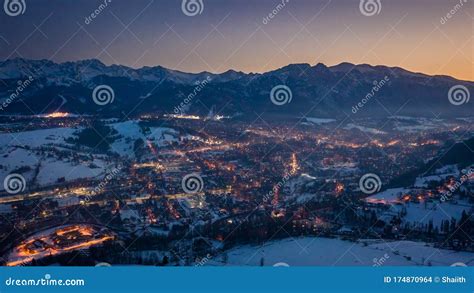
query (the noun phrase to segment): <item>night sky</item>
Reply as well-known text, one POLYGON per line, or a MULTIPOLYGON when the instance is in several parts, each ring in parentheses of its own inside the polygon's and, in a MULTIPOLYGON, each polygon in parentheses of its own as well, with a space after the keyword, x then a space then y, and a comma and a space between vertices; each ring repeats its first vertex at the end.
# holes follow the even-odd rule
POLYGON ((195 16, 188 16, 182 12, 182 0, 113 0, 90 22, 86 20, 105 0, 24 0, 26 5, 24 15, 10 16, 0 10, 0 59, 19 57, 35 59, 49 59, 59 62, 96 58, 107 64, 121 64, 133 67, 161 65, 165 67, 190 72, 210 71, 221 72, 231 69, 247 72, 265 72, 293 63, 302 63, 334 65, 343 62, 378 64, 401 67, 418 72, 449 75, 466 80, 474 80, 474 8, 472 0, 459 6, 459 0, 380 0, 380 13, 368 17, 361 13, 358 0, 290 0, 278 11, 277 6, 282 0, 201 0, 203 4, 202 13, 195 16), (271 19, 263 19, 274 10, 278 13, 271 19), (449 13, 452 17, 441 21, 449 13))

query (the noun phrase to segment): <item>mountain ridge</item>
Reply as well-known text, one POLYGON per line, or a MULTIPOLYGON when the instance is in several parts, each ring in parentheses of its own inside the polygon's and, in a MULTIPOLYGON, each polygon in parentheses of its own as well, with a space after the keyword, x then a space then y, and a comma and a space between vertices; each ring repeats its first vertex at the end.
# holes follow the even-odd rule
POLYGON ((154 113, 173 113, 176 106, 191 96, 185 107, 187 114, 205 115, 213 108, 221 114, 231 116, 260 112, 298 116, 305 113, 326 117, 347 116, 353 107, 368 97, 375 99, 366 103, 357 115, 362 116, 384 116, 396 114, 430 116, 435 115, 459 117, 467 115, 471 116, 474 110, 472 101, 459 107, 449 103, 448 92, 453 86, 462 85, 470 92, 474 91, 474 82, 458 80, 449 76, 433 76, 409 71, 400 67, 376 66, 365 64, 356 65, 346 62, 329 67, 319 62, 312 66, 308 63, 292 64, 264 73, 247 73, 231 70, 218 74, 208 72, 194 73, 187 73, 158 66, 135 69, 120 65, 107 65, 96 59, 83 60, 72 62, 56 63, 45 59, 35 60, 16 58, 0 62, 0 78, 5 86, 0 87, 0 100, 4 100, 17 90, 19 82, 30 74, 34 80, 19 97, 3 108, 6 113, 41 113, 57 110, 58 104, 64 97, 68 101, 61 110, 81 114, 98 114, 103 115, 121 113, 130 108, 135 108, 135 115, 154 113), (113 104, 107 105, 107 111, 101 106, 92 103, 91 95, 95 87, 103 84, 113 87, 116 99, 113 104), (292 100, 283 106, 272 103, 270 97, 273 88, 283 84, 292 90, 292 100))
POLYGON ((136 71, 154 69, 160 69, 179 74, 198 75, 221 75, 229 73, 237 73, 243 75, 263 75, 272 72, 281 70, 287 67, 296 66, 305 66, 315 68, 322 66, 332 71, 347 71, 354 68, 360 71, 361 69, 368 68, 373 70, 378 69, 386 69, 405 72, 405 73, 429 77, 437 77, 448 78, 460 81, 461 82, 474 82, 474 80, 469 80, 461 79, 445 74, 435 74, 435 75, 422 72, 412 71, 402 67, 396 66, 380 65, 382 64, 374 65, 363 63, 357 64, 349 62, 341 62, 341 63, 329 66, 323 63, 319 62, 313 65, 309 63, 291 63, 282 67, 268 71, 259 73, 251 72, 245 72, 231 68, 221 73, 205 71, 195 72, 188 72, 176 69, 167 68, 161 65, 156 65, 150 66, 148 65, 136 68, 119 64, 113 64, 107 65, 97 59, 85 59, 74 61, 57 62, 46 59, 30 59, 18 57, 12 59, 0 60, 0 73, 5 62, 13 62, 29 63, 34 62, 42 62, 57 65, 67 65, 89 63, 86 65, 99 64, 105 68, 125 68, 131 71, 136 71), (346 68, 349 67, 349 69, 344 70, 341 68, 346 68))

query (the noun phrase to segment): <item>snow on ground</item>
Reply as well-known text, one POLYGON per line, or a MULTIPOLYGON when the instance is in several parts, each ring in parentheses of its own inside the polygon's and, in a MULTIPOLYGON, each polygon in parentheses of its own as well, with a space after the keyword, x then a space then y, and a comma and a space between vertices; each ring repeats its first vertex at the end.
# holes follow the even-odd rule
POLYGON ((349 163, 337 163, 329 166, 321 167, 317 168, 324 171, 331 170, 333 170, 338 172, 342 175, 348 175, 355 172, 359 170, 359 169, 355 163, 349 163))
POLYGON ((111 150, 122 156, 127 156, 129 157, 134 155, 134 144, 137 139, 141 139, 145 142, 149 141, 160 147, 166 146, 173 142, 179 142, 179 133, 174 129, 162 127, 151 127, 149 133, 145 135, 142 130, 139 123, 141 121, 135 120, 128 121, 110 124, 110 126, 118 132, 120 138, 114 141, 112 144, 111 150))
POLYGON ((54 159, 41 163, 41 168, 39 173, 37 177, 37 183, 43 186, 50 184, 54 184, 59 178, 64 177, 66 181, 71 181, 82 178, 93 178, 97 177, 105 172, 107 165, 104 161, 100 160, 94 160, 94 169, 87 165, 79 163, 75 164, 71 162, 65 161, 61 161, 54 159))
POLYGON ((407 241, 389 242, 351 242, 338 239, 306 237, 300 238, 290 238, 273 241, 261 246, 244 245, 226 251, 227 259, 226 264, 223 263, 223 254, 212 259, 207 265, 218 266, 224 265, 233 266, 259 266, 262 258, 265 266, 272 266, 278 263, 285 263, 291 266, 373 266, 381 263, 385 266, 419 266, 423 265, 448 266, 457 262, 462 262, 468 265, 474 265, 474 253, 440 250, 424 243, 407 241))
POLYGON ((357 125, 351 123, 344 127, 344 129, 349 130, 353 129, 357 129, 363 132, 374 134, 386 134, 386 132, 378 130, 379 129, 365 127, 357 125))
POLYGON ((453 127, 457 124, 448 123, 441 119, 432 119, 417 117, 395 116, 388 117, 397 121, 397 125, 394 129, 403 132, 413 133, 426 131, 435 129, 439 129, 441 127, 445 128, 446 127, 453 127))
POLYGON ((450 221, 452 217, 457 220, 461 219, 462 212, 465 211, 468 213, 472 206, 467 202, 461 200, 455 201, 447 201, 443 203, 436 202, 403 202, 398 198, 404 194, 410 192, 410 189, 402 188, 393 188, 366 198, 365 201, 371 203, 390 204, 390 209, 379 216, 379 218, 385 221, 390 221, 392 217, 400 214, 405 207, 406 211, 406 215, 402 219, 403 223, 408 223, 412 226, 419 227, 423 225, 428 225, 430 221, 433 223, 433 227, 441 228, 441 221, 446 220, 450 221))
POLYGON ((395 203, 399 202, 399 198, 398 197, 402 195, 402 194, 407 192, 411 189, 401 188, 391 188, 393 189, 388 189, 384 191, 371 196, 366 198, 366 201, 370 203, 381 203, 385 204, 390 203, 395 203))
POLYGON ((320 195, 313 193, 307 193, 301 192, 305 189, 314 185, 317 178, 308 174, 304 173, 299 176, 291 179, 285 183, 286 194, 291 195, 286 197, 286 200, 294 200, 298 203, 302 203, 307 202, 314 199, 320 199, 320 195))
POLYGON ((24 146, 32 148, 48 145, 57 144, 65 144, 65 139, 73 136, 78 129, 70 128, 54 128, 50 129, 45 129, 29 131, 14 133, 0 133, 0 152, 4 153, 10 149, 14 146, 24 146))
POLYGON ((434 171, 433 173, 434 175, 427 176, 423 177, 418 177, 416 178, 415 187, 428 187, 428 183, 431 181, 439 181, 437 182, 444 180, 448 177, 450 176, 459 177, 460 173, 458 168, 457 165, 448 165, 434 171))
MULTIPOLYGON (((35 170, 40 168, 34 183, 43 186, 56 183, 58 179, 64 177, 67 181, 82 178, 92 178, 104 173, 106 166, 105 162, 95 157, 88 161, 73 161, 66 158, 59 159, 56 155, 56 151, 65 150, 64 147, 70 145, 64 140, 74 137, 74 133, 80 129, 68 128, 54 128, 12 133, 0 133, 0 155, 2 159, 0 165, 0 179, 5 178, 9 173, 20 172, 26 180, 27 186, 31 184, 34 178, 35 170), (43 147, 53 148, 47 150, 43 147)), ((0 187, 0 191, 4 190, 3 183, 0 187)))
POLYGON ((121 137, 113 142, 111 146, 111 150, 123 156, 129 156, 133 155, 133 151, 134 143, 137 139, 141 139, 145 140, 145 138, 140 127, 139 126, 137 121, 127 121, 125 122, 116 123, 109 125, 115 130, 116 130, 121 137))
POLYGON ((316 118, 309 117, 305 117, 306 121, 310 122, 317 125, 325 124, 337 121, 334 119, 316 118))
POLYGON ((431 130, 436 128, 435 126, 423 125, 417 125, 413 126, 399 126, 395 128, 397 130, 403 132, 407 132, 412 133, 426 131, 431 130))
POLYGON ((450 221, 453 218, 459 220, 464 210, 467 214, 470 210, 471 206, 468 202, 459 201, 456 203, 450 202, 448 201, 441 204, 437 203, 419 203, 421 204, 412 203, 405 205, 407 212, 407 216, 403 217, 403 221, 411 224, 412 225, 428 225, 431 220, 434 228, 435 227, 441 228, 441 222, 444 220, 450 221))

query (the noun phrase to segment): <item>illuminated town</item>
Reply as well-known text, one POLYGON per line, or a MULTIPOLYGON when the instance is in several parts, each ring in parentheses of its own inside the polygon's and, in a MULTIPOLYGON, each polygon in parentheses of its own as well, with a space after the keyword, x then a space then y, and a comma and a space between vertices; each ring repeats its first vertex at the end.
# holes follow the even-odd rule
MULTIPOLYGON (((440 162, 428 170, 420 170, 420 166, 436 160, 441 152, 449 152, 444 143, 454 137, 472 137, 472 120, 454 120, 432 121, 393 117, 385 121, 369 120, 347 123, 333 119, 306 118, 268 123, 264 118, 254 123, 228 118, 210 119, 198 117, 145 115, 128 120, 102 119, 65 113, 54 113, 40 117, 2 116, 1 127, 2 170, 22 174, 26 189, 14 194, 3 191, 0 198, 0 227, 2 265, 94 265, 98 263, 150 265, 241 265, 231 254, 240 247, 260 247, 263 243, 288 239, 318 239, 365 245, 361 239, 371 239, 369 243, 427 243, 432 249, 461 252, 461 261, 474 254, 474 246, 470 237, 474 232, 473 211, 474 179, 472 154, 440 162), (381 182, 377 189, 365 193, 359 181, 366 173, 377 174, 381 182), (104 147, 95 148, 84 136, 91 124, 107 143, 104 147)), ((426 259, 410 262, 412 258, 405 255, 405 260, 414 265, 437 265, 436 260, 426 259)), ((472 141, 458 139, 455 154, 462 156, 462 146, 472 146, 472 141)), ((267 265, 265 257, 258 254, 255 265, 267 265)))

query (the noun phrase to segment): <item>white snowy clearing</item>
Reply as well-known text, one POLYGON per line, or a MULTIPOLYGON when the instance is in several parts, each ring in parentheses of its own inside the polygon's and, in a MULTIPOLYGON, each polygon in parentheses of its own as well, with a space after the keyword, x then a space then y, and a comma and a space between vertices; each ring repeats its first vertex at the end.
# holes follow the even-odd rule
POLYGON ((378 129, 361 126, 350 123, 351 124, 349 124, 343 128, 347 130, 357 129, 363 132, 369 133, 372 134, 386 134, 386 132, 378 130, 378 129))
POLYGON ((126 156, 130 157, 134 156, 133 148, 136 140, 141 139, 146 142, 148 141, 153 143, 159 147, 162 147, 168 145, 173 142, 179 142, 179 137, 178 132, 174 129, 162 127, 150 127, 150 133, 144 134, 137 120, 128 121, 110 124, 111 127, 116 130, 121 138, 113 142, 111 146, 111 151, 115 152, 122 156, 126 156))
POLYGON ((421 266, 425 265, 442 266, 449 266, 460 261, 469 266, 474 264, 474 253, 441 250, 424 243, 407 241, 386 242, 370 240, 354 242, 328 238, 303 237, 301 238, 289 238, 270 242, 262 246, 254 246, 248 245, 236 247, 215 258, 206 265, 217 266, 227 265, 232 266, 260 266, 263 257, 263 265, 268 266, 284 263, 290 266, 410 266, 421 266))
POLYGON ((329 123, 336 122, 336 120, 334 119, 319 118, 305 117, 305 119, 306 121, 316 125, 320 125, 329 123))
MULTIPOLYGON (((0 133, 0 155, 2 159, 0 166, 0 178, 5 178, 8 174, 17 172, 21 169, 21 173, 25 178, 28 186, 35 183, 39 186, 44 186, 57 183, 58 179, 63 178, 67 181, 83 178, 92 178, 103 174, 108 165, 104 160, 97 156, 91 156, 88 154, 77 152, 74 153, 83 157, 74 159, 69 155, 65 154, 58 158, 58 153, 63 151, 70 152, 71 145, 64 141, 68 138, 72 138, 79 129, 69 128, 54 128, 12 133, 0 133)), ((0 190, 5 190, 2 183, 0 190)))

